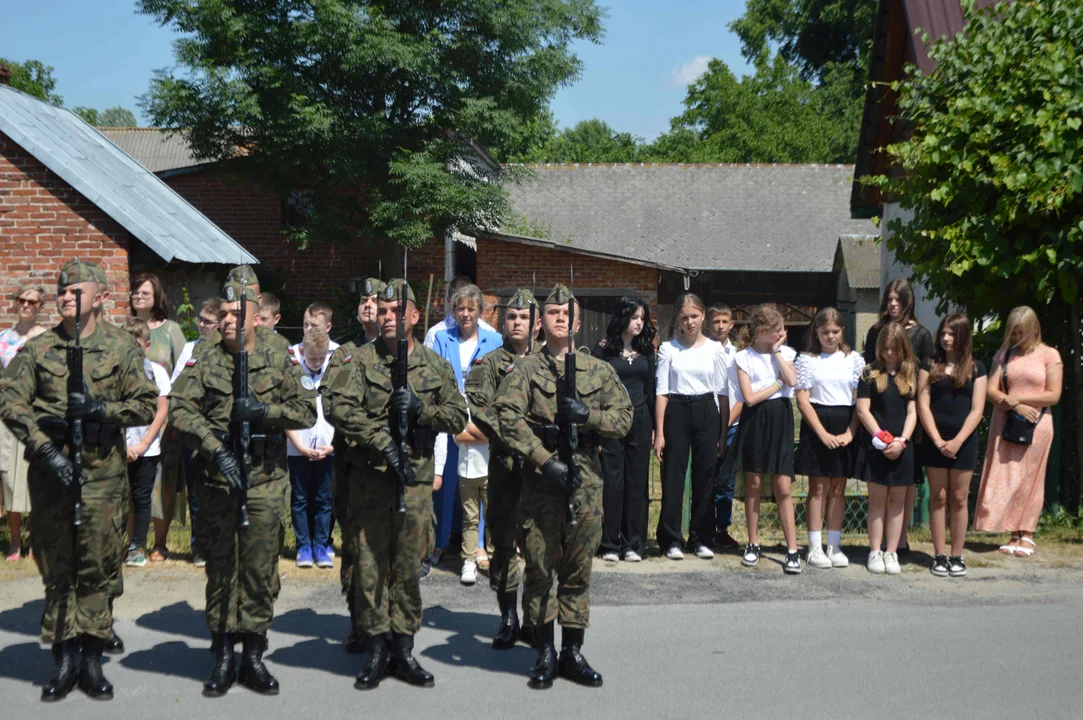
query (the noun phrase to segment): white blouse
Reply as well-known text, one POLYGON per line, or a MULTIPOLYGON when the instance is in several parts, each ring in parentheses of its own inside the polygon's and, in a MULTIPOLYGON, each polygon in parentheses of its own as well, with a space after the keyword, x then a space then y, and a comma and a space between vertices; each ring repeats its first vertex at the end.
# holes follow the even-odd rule
MULTIPOLYGON (((734 361, 736 367, 744 371, 748 374, 752 391, 756 392, 770 385, 780 378, 779 370, 772 353, 762 353, 755 351, 751 346, 736 353, 734 361)), ((785 385, 782 389, 774 393, 768 400, 793 397, 793 388, 785 385)), ((792 363, 797 354, 793 348, 783 345, 780 349, 781 356, 786 361, 792 363)))
POLYGON ((661 395, 701 395, 705 394, 728 395, 725 357, 719 342, 708 339, 699 347, 686 348, 675 339, 665 342, 660 346, 657 358, 656 383, 656 394, 661 395))
POLYGON ((836 350, 833 354, 822 353, 818 355, 801 354, 796 363, 797 381, 796 389, 810 391, 810 403, 827 406, 851 406, 855 405, 854 392, 858 385, 865 363, 860 353, 851 351, 848 355, 836 350))

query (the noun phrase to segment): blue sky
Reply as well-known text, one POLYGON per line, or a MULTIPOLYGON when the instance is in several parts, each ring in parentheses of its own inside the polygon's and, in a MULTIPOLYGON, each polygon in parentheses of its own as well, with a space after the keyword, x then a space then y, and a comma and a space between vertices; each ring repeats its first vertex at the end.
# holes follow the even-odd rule
MULTIPOLYGON (((559 91, 551 106, 561 126, 598 116, 616 129, 652 139, 668 129, 669 118, 680 113, 686 85, 712 56, 723 60, 738 74, 749 71, 739 53, 738 39, 725 26, 743 13, 744 0, 612 0, 607 5, 609 12, 603 44, 579 43, 574 49, 584 62, 582 77, 574 84, 559 91)), ((19 62, 34 58, 54 67, 58 91, 68 107, 85 106, 100 109, 120 105, 139 113, 135 99, 146 91, 154 69, 172 65, 172 33, 135 12, 135 0, 24 0, 5 4, 0 31, 0 55, 19 62)))

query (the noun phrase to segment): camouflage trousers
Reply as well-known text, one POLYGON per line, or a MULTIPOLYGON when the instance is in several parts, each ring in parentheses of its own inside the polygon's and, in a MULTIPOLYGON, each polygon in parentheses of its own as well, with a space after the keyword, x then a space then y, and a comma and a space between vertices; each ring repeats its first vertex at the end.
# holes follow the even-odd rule
POLYGON ((283 484, 288 485, 288 479, 281 479, 258 485, 247 491, 247 506, 250 524, 245 530, 239 527, 240 496, 220 484, 208 482, 205 477, 200 487, 198 523, 198 532, 206 552, 206 623, 212 633, 265 633, 272 623, 274 603, 280 588, 278 565, 282 544, 283 522, 283 484))
POLYGON ((488 494, 486 502, 485 522, 493 547, 493 552, 490 562, 490 588, 497 593, 516 592, 522 579, 522 573, 517 556, 517 547, 520 531, 520 503, 522 487, 522 476, 521 467, 518 463, 509 470, 507 466, 511 462, 506 458, 494 454, 489 465, 488 494))
POLYGON ((601 483, 597 482, 586 483, 575 494, 578 524, 573 526, 568 523, 566 494, 560 486, 544 481, 535 471, 524 480, 521 509, 523 518, 520 543, 525 561, 524 594, 523 598, 524 624, 538 626, 558 619, 562 626, 573 628, 589 628, 590 609, 589 590, 593 557, 601 543, 602 529, 601 483))
POLYGON ((421 627, 422 605, 420 585, 420 564, 431 531, 432 515, 432 485, 408 487, 405 494, 406 513, 398 513, 395 482, 391 473, 370 472, 356 474, 350 489, 349 528, 356 536, 353 576, 353 606, 354 630, 363 637, 372 637, 390 631, 414 636, 421 627))
POLYGON ((332 487, 332 510, 341 530, 342 538, 339 550, 341 591, 346 600, 348 610, 353 614, 353 561, 356 551, 356 539, 348 524, 350 507, 349 503, 352 467, 351 463, 346 459, 346 451, 335 453, 333 464, 332 487))
POLYGON ((50 474, 31 465, 28 480, 34 516, 30 531, 34 557, 45 586, 45 607, 41 622, 41 641, 51 645, 85 634, 106 639, 112 636, 111 599, 123 593, 122 560, 129 493, 127 475, 87 482, 82 488, 82 526, 74 528, 74 493, 62 488, 50 474))

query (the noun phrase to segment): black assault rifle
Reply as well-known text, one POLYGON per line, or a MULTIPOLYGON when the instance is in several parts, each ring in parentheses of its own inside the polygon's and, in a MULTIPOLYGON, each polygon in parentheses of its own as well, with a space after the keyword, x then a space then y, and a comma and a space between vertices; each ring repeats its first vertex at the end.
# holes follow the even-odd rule
MULTIPOLYGON (((252 464, 250 451, 251 437, 251 424, 247 421, 239 421, 232 430, 233 452, 240 466, 242 486, 240 491, 239 524, 241 528, 247 528, 250 523, 247 507, 247 493, 250 486, 250 476, 252 464)), ((245 344, 245 327, 247 311, 247 299, 243 291, 240 300, 240 309, 237 329, 238 351, 234 353, 234 368, 232 381, 234 398, 234 402, 248 398, 250 393, 248 378, 249 370, 249 359, 245 344)))
MULTIPOLYGON (((397 313, 397 356, 393 368, 393 390, 408 389, 408 356, 409 350, 405 327, 406 298, 405 275, 404 271, 403 285, 400 289, 397 313)), ((396 494, 399 513, 406 513, 405 496, 405 479, 409 471, 408 464, 410 460, 407 441, 409 430, 408 410, 403 409, 393 421, 397 430, 399 450, 399 470, 396 474, 396 494)))
MULTIPOLYGON (((579 445, 578 424, 569 421, 560 423, 560 433, 559 456, 568 469, 565 485, 568 510, 568 523, 573 526, 578 524, 574 494, 581 485, 581 470, 577 456, 579 445)), ((564 361, 564 380, 561 384, 563 396, 577 399, 579 394, 576 385, 576 357, 574 328, 575 318, 575 303, 571 296, 571 290, 569 286, 568 315, 568 344, 564 361)))
MULTIPOLYGON (((70 422, 71 455, 74 499, 73 514, 73 526, 78 527, 83 524, 82 503, 83 460, 82 456, 84 437, 84 421, 80 418, 73 418, 70 422)), ((75 289, 75 334, 73 346, 68 348, 68 372, 67 393, 87 393, 83 372, 84 349, 81 345, 81 332, 82 288, 75 289)))

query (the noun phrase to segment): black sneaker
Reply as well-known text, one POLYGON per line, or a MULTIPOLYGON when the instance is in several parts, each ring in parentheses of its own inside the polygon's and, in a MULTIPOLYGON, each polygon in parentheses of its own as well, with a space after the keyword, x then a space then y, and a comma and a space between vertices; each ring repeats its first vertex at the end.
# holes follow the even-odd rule
POLYGON ((802 569, 799 552, 795 551, 793 552, 787 552, 786 558, 783 565, 783 569, 786 574, 801 574, 802 569))
POLYGON ((964 561, 961 556, 951 556, 948 560, 948 571, 951 577, 965 577, 967 573, 967 569, 964 561))
POLYGON ((424 579, 428 577, 431 573, 432 566, 430 561, 427 557, 426 559, 422 561, 420 572, 420 579, 424 579))
POLYGON ((746 567, 754 567, 758 565, 761 552, 760 546, 757 544, 753 544, 749 543, 745 548, 742 558, 742 564, 746 567))
POLYGON ((947 556, 942 554, 936 555, 930 571, 934 576, 941 577, 947 577, 949 574, 949 566, 947 556))

